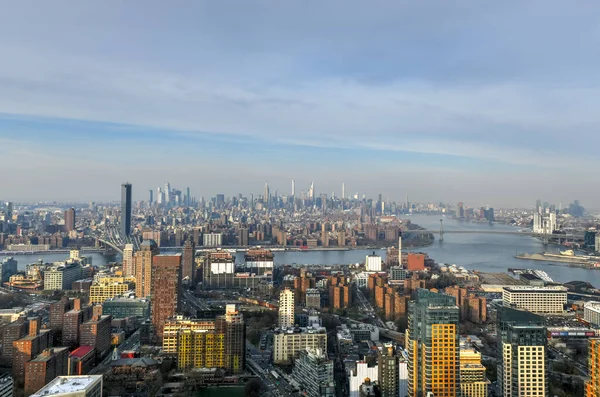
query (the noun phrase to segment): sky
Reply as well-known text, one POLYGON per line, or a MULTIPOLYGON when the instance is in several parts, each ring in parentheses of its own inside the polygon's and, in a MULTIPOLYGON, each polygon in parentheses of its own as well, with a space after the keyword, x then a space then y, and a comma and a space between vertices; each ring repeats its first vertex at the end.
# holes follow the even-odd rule
POLYGON ((579 198, 586 207, 595 207, 600 187, 597 183, 600 113, 597 109, 600 96, 600 2, 583 0, 575 6, 565 1, 339 1, 207 1, 109 0, 100 2, 0 0, 0 156, 3 165, 0 180, 0 200, 119 200, 121 183, 131 181, 135 200, 147 200, 149 190, 168 183, 183 190, 188 186, 197 198, 218 194, 261 194, 266 180, 279 195, 290 194, 292 178, 296 180, 296 192, 306 191, 313 180, 316 192, 340 195, 343 181, 348 193, 382 194, 387 200, 438 201, 498 206, 533 206, 536 199, 565 204, 579 198))

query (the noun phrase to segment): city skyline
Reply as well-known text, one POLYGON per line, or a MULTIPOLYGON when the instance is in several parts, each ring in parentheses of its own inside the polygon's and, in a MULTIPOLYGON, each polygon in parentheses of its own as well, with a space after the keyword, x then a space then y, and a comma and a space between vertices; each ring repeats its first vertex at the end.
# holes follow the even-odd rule
POLYGON ((329 193, 344 181, 351 193, 354 185, 398 199, 408 192, 417 201, 458 201, 467 196, 480 203, 494 198, 498 207, 522 206, 531 201, 520 198, 542 196, 563 203, 575 197, 591 203, 599 191, 589 183, 599 165, 595 151, 600 139, 594 132, 600 121, 595 112, 598 55, 587 49, 595 47, 597 3, 575 10, 561 2, 535 1, 525 4, 465 5, 403 3, 365 9, 360 2, 315 4, 316 9, 293 4, 263 3, 229 5, 195 1, 176 9, 158 2, 143 3, 132 1, 106 9, 96 4, 37 4, 35 14, 26 3, 8 4, 5 11, 12 17, 0 26, 0 47, 5 61, 0 67, 0 87, 5 95, 0 102, 0 151, 6 163, 15 165, 2 181, 7 200, 109 200, 115 197, 111 187, 127 179, 137 186, 154 186, 151 179, 163 179, 199 192, 205 187, 226 193, 252 192, 267 179, 275 186, 289 186, 287 180, 317 174, 324 191, 329 193), (568 16, 579 22, 564 26, 568 16))

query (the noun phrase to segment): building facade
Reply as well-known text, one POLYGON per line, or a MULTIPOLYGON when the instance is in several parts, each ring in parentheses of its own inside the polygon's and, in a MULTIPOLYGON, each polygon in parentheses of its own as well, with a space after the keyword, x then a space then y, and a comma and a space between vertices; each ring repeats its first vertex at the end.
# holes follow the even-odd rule
POLYGON ((589 378, 585 384, 585 397, 595 397, 600 396, 600 339, 589 339, 588 356, 588 374, 589 378))
POLYGON ((73 263, 69 264, 65 263, 63 264, 53 266, 44 272, 44 290, 70 290, 73 282, 82 278, 82 267, 77 263, 73 263))
POLYGON ((135 270, 135 275, 136 283, 135 294, 137 298, 145 298, 151 296, 152 278, 152 269, 153 257, 160 253, 158 246, 154 240, 145 240, 141 245, 140 250, 134 254, 135 270))
POLYGON ((281 291, 279 301, 279 327, 284 328, 290 328, 294 326, 295 312, 295 292, 290 289, 285 289, 281 291))
POLYGON ((589 301, 584 304, 584 320, 594 327, 600 327, 600 302, 594 301, 589 301))
POLYGON ((547 333, 543 317, 527 311, 505 307, 501 307, 497 313, 497 335, 498 357, 502 358, 499 362, 497 370, 498 385, 503 397, 517 397, 521 396, 548 397, 548 381, 547 333))
POLYGON ((502 293, 502 298, 504 306, 526 310, 535 313, 556 314, 563 313, 567 302, 567 288, 560 286, 539 287, 523 286, 512 286, 508 287, 504 287, 502 293))
POLYGON ((481 362, 481 354, 472 349, 460 349, 460 389, 463 397, 488 397, 488 392, 489 382, 486 378, 486 369, 481 362))
POLYGON ((319 349, 309 349, 311 348, 299 352, 298 360, 295 360, 293 371, 291 376, 300 386, 301 393, 308 397, 335 397, 334 369, 333 361, 328 359, 325 353, 319 349))
POLYGON ((274 344, 273 361, 277 364, 283 364, 290 363, 293 358, 297 358, 299 352, 308 348, 319 349, 326 352, 327 346, 327 334, 325 328, 304 328, 300 329, 283 331, 276 331, 274 335, 274 344))
POLYGON ((408 327, 406 331, 406 343, 409 357, 408 370, 409 375, 408 388, 408 395, 412 397, 424 396, 431 392, 437 397, 452 397, 459 396, 459 336, 458 332, 459 316, 459 310, 454 297, 418 288, 415 301, 409 302, 408 327))
POLYGON ((49 396, 56 397, 102 397, 103 377, 102 375, 86 375, 84 376, 60 376, 56 378, 32 395, 32 397, 45 397, 49 396))
POLYGON ((164 324, 168 318, 174 316, 179 309, 181 302, 181 266, 182 254, 176 254, 174 255, 157 255, 153 257, 152 280, 152 296, 151 313, 152 323, 159 341, 162 342, 164 324))

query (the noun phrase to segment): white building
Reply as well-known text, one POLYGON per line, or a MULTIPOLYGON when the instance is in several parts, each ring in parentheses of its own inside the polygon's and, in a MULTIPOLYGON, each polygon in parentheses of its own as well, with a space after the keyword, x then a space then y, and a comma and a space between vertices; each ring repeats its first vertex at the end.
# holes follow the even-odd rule
POLYGON ((564 312, 564 308, 567 303, 567 288, 560 286, 537 287, 527 286, 508 286, 503 288, 502 295, 503 305, 509 307, 526 310, 535 313, 542 313, 555 314, 564 312))
POLYGON ((124 276, 135 276, 135 268, 134 264, 135 264, 133 256, 134 252, 134 248, 133 244, 126 244, 123 251, 123 272, 124 276))
POLYGON ((367 287, 369 277, 372 272, 361 272, 355 274, 355 281, 358 288, 362 288, 367 287))
POLYGON ((82 278, 82 267, 77 263, 73 263, 69 264, 65 263, 58 263, 53 266, 44 272, 44 290, 70 290, 73 282, 82 278))
POLYGON ((594 301, 589 301, 584 304, 584 320, 594 327, 600 327, 600 302, 594 301))
POLYGON ((382 269, 382 260, 381 256, 380 256, 373 254, 371 255, 367 255, 366 257, 365 266, 365 270, 368 272, 380 272, 382 269))
POLYGON ((285 289, 281 291, 279 301, 279 327, 284 328, 290 328, 294 326, 295 310, 295 300, 294 291, 289 289, 285 289))
POLYGON ((57 397, 61 396, 76 397, 102 397, 102 391, 103 379, 102 375, 88 375, 84 376, 59 376, 57 377, 30 397, 57 397))
POLYGON ((203 234, 203 245, 206 247, 215 247, 222 246, 222 239, 223 235, 220 233, 205 233, 207 234, 203 234))
POLYGON ((557 222, 556 213, 553 212, 545 214, 541 214, 536 212, 533 217, 533 233, 541 233, 552 234, 557 228, 557 222))
POLYGON ((327 347, 327 333, 325 327, 309 327, 298 330, 292 329, 276 331, 274 335, 274 343, 273 360, 275 364, 283 364, 291 362, 292 359, 297 357, 300 351, 308 348, 319 349, 326 351, 327 347))
POLYGON ((398 366, 399 372, 399 397, 408 396, 408 359, 405 354, 405 359, 399 362, 398 366))
POLYGON ((349 387, 349 397, 359 397, 360 393, 360 387, 364 382, 367 377, 373 382, 377 382, 378 378, 379 370, 377 365, 369 367, 367 362, 363 361, 357 361, 356 364, 356 369, 353 371, 348 371, 349 387))

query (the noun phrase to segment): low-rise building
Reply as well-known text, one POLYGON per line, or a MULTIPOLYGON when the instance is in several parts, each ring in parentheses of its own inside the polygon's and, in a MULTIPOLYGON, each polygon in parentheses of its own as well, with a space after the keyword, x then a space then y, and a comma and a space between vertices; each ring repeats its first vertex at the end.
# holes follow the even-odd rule
POLYGON ((509 307, 526 310, 535 313, 555 314, 564 312, 564 309, 567 302, 567 288, 560 286, 537 287, 527 286, 509 286, 503 288, 502 297, 504 306, 509 307))
POLYGON ((600 327, 600 302, 594 301, 589 301, 584 304, 584 320, 594 327, 600 327))
POLYGON ((83 274, 81 265, 78 263, 58 263, 44 271, 44 290, 70 290, 74 281, 81 279, 83 274))
POLYGON ((87 375, 85 376, 58 376, 45 386, 32 395, 32 397, 102 397, 103 375, 87 375))
POLYGON ((114 298, 123 294, 132 289, 135 283, 135 277, 103 277, 98 280, 98 282, 93 284, 90 288, 90 303, 94 304, 98 303, 102 303, 108 299, 114 298))
POLYGON ((292 359, 298 357, 299 352, 308 348, 319 349, 326 351, 327 347, 327 334, 324 327, 307 327, 305 328, 296 328, 285 330, 277 330, 274 334, 274 350, 273 355, 275 364, 283 364, 291 362, 292 359))

